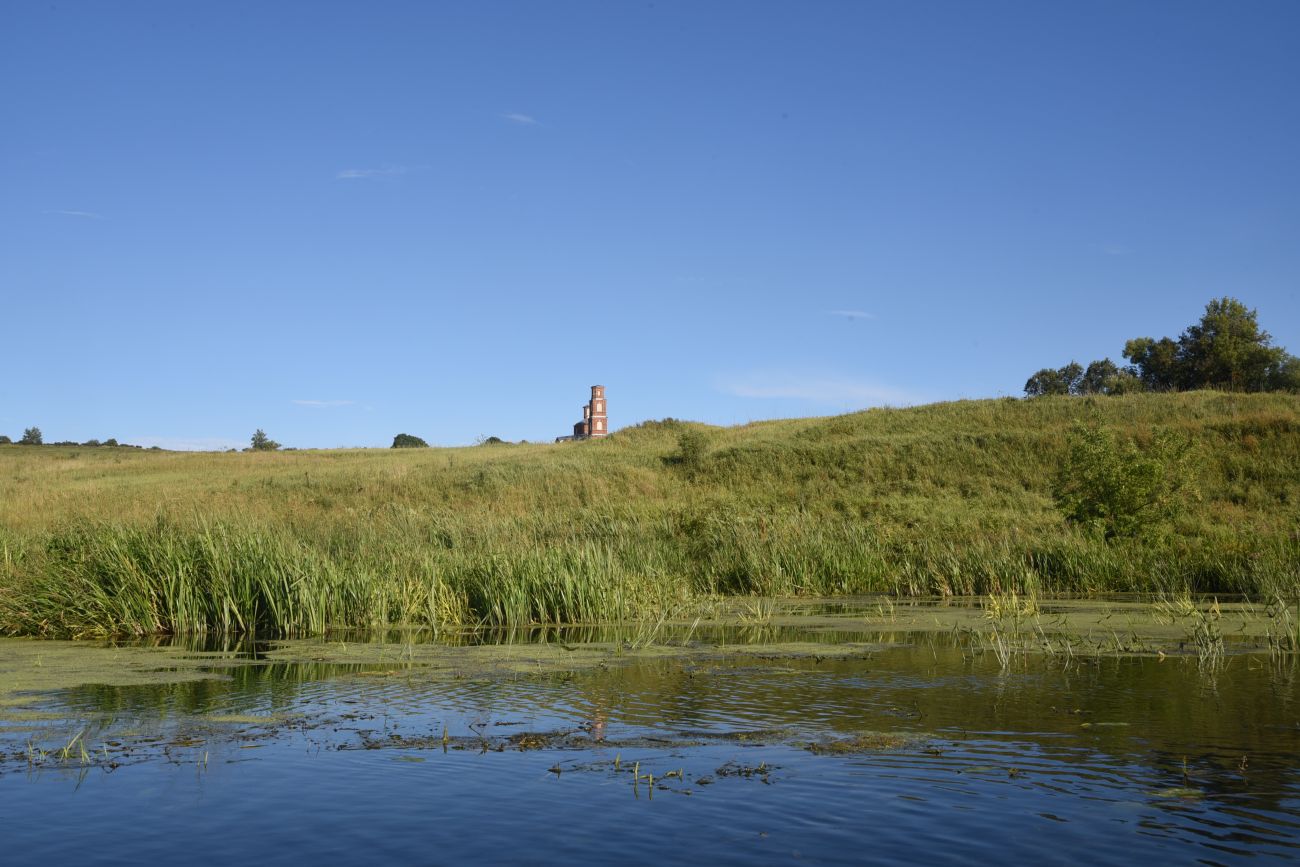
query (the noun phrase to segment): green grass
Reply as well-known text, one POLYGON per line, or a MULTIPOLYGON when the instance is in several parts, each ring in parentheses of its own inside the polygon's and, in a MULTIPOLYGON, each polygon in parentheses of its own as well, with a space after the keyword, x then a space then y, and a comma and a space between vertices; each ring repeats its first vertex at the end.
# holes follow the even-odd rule
POLYGON ((1194 394, 969 401, 723 428, 650 422, 597 442, 437 449, 195 454, 108 449, 0 446, 0 629, 15 634, 84 635, 224 630, 314 635, 332 627, 655 619, 710 594, 813 595, 884 592, 907 595, 1048 592, 1246 593, 1258 598, 1295 598, 1300 578, 1300 398, 1289 395, 1194 394), (1052 496, 1072 425, 1099 424, 1142 446, 1166 429, 1192 440, 1192 492, 1168 521, 1137 538, 1106 539, 1067 523, 1052 496), (686 426, 704 438, 689 462, 675 459, 686 426))

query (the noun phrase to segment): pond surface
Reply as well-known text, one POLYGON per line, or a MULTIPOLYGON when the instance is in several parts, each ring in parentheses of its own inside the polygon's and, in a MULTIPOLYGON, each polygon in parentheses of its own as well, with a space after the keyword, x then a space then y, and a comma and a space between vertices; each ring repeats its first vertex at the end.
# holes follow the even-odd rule
POLYGON ((188 863, 335 864, 598 861, 628 863, 805 863, 1026 861, 1037 863, 1234 863, 1300 859, 1300 708, 1296 660, 1241 641, 1211 665, 1167 637, 1169 653, 1019 653, 1005 662, 970 630, 925 627, 905 618, 886 631, 863 602, 774 617, 763 611, 745 623, 645 631, 585 630, 233 644, 223 648, 115 647, 64 642, 0 641, 0 816, 6 865, 188 863))

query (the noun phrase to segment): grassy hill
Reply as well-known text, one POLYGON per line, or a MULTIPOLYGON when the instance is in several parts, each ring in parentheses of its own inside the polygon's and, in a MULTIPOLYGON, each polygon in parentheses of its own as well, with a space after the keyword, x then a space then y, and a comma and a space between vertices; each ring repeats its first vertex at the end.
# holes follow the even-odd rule
POLYGON ((577 621, 655 616, 707 594, 968 594, 1012 589, 1075 592, 1191 590, 1268 596, 1294 594, 1300 582, 1300 397, 1193 392, 1115 397, 969 401, 723 428, 651 421, 598 441, 553 445, 502 445, 452 449, 354 450, 203 454, 111 449, 0 446, 0 628, 17 633, 90 634, 236 629, 315 634, 333 626, 415 623, 577 621), (1144 449, 1160 431, 1174 431, 1191 443, 1188 488, 1174 515, 1133 537, 1110 538, 1067 522, 1053 495, 1076 423, 1103 427, 1144 449))

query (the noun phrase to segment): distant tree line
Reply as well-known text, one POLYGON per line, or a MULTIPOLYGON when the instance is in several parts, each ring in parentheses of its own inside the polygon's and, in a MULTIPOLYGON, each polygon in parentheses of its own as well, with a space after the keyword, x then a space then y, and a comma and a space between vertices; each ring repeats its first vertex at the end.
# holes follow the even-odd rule
MULTIPOLYGON (((84 442, 68 441, 61 441, 49 443, 44 443, 43 434, 39 427, 34 426, 24 430, 22 437, 17 441, 16 445, 34 445, 69 446, 93 448, 100 447, 142 448, 143 447, 120 443, 114 438, 109 438, 105 440, 91 439, 84 442)), ((0 435, 0 445, 13 444, 15 443, 8 435, 0 435)))
MULTIPOLYGON (((17 445, 43 445, 92 448, 99 447, 113 447, 143 449, 143 447, 119 442, 114 437, 105 440, 91 439, 84 442, 64 441, 44 443, 42 430, 34 426, 25 430, 17 445)), ((245 451, 274 451, 282 448, 281 444, 270 439, 263 430, 257 429, 250 439, 250 447, 245 451)), ((14 444, 13 440, 8 436, 0 435, 0 445, 14 444)), ((150 450, 162 450, 157 446, 152 446, 150 450)))
MULTIPOLYGON (((120 443, 114 438, 103 440, 92 439, 85 442, 65 441, 45 443, 40 428, 33 426, 25 430, 17 445, 50 445, 55 446, 143 448, 143 447, 120 443)), ((250 438, 250 445, 243 450, 258 452, 264 451, 292 450, 271 439, 264 430, 258 428, 250 438)), ((428 448, 428 443, 420 437, 405 433, 400 433, 394 437, 392 448, 428 448)), ((495 436, 478 437, 477 443, 481 445, 509 445, 508 441, 495 436)), ((9 436, 0 435, 0 445, 16 444, 9 436)), ((520 441, 522 445, 528 441, 520 441)), ((237 449, 229 448, 233 452, 237 449)))
POLYGON ((1120 394, 1138 391, 1177 391, 1201 389, 1236 391, 1300 391, 1300 360, 1272 342, 1271 334, 1259 328, 1256 311, 1245 307, 1239 300, 1227 296, 1210 301, 1200 321, 1188 327, 1177 339, 1140 337, 1127 341, 1122 356, 1131 363, 1122 368, 1108 358, 1091 362, 1086 368, 1074 361, 1058 369, 1045 368, 1032 375, 1024 386, 1025 396, 1108 394, 1120 394))
MULTIPOLYGON (((425 440, 417 436, 399 432, 394 438, 391 448, 427 448, 428 444, 425 440)), ((481 436, 476 439, 476 444, 490 446, 512 444, 498 436, 481 436)), ((524 444, 528 441, 524 440, 519 443, 524 444)))

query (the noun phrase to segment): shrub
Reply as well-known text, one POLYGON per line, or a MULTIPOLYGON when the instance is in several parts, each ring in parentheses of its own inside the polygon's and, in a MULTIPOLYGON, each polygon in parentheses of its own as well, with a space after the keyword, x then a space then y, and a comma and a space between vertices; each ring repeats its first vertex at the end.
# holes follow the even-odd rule
POLYGON ((679 466, 692 476, 702 468, 708 444, 708 439, 704 432, 697 429, 687 429, 680 432, 677 439, 678 449, 677 453, 670 457, 670 462, 679 466))
POLYGON ((391 448, 427 448, 429 444, 421 438, 413 435, 404 433, 400 433, 394 437, 391 448))
POLYGON ((22 445, 40 445, 44 442, 42 433, 38 427, 33 426, 25 430, 23 436, 18 443, 22 445))
POLYGON ((1130 440, 1120 444, 1113 431, 1102 427, 1078 425, 1070 433, 1068 457, 1057 478, 1056 495, 1058 503, 1068 520, 1102 533, 1105 537, 1132 536, 1151 530, 1170 517, 1182 495, 1190 488, 1188 460, 1191 447, 1187 440, 1165 432, 1156 433, 1146 451, 1130 440))

